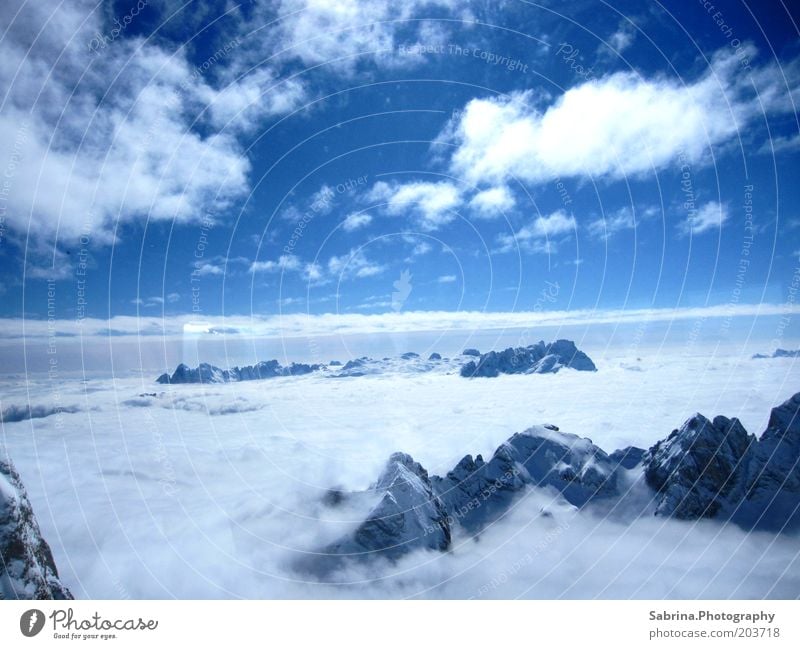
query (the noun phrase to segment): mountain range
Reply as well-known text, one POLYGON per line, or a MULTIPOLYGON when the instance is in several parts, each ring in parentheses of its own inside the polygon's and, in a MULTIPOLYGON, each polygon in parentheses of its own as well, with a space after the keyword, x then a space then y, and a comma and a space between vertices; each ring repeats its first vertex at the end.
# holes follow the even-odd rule
POLYGON ((466 349, 459 355, 447 359, 434 352, 425 361, 416 352, 407 352, 396 358, 373 359, 365 356, 348 361, 344 364, 338 361, 332 361, 327 364, 292 363, 288 366, 282 366, 278 360, 263 361, 250 366, 223 369, 208 363, 201 363, 197 368, 191 368, 183 363, 179 364, 172 374, 163 373, 155 381, 161 384, 224 383, 304 375, 319 371, 332 378, 348 378, 392 372, 425 372, 437 369, 444 371, 459 371, 461 376, 469 378, 478 377, 489 378, 504 374, 529 374, 554 373, 563 368, 570 368, 582 371, 595 371, 596 367, 588 355, 577 349, 574 342, 567 340, 557 340, 551 343, 541 341, 536 344, 482 354, 476 349, 466 349))
MULTIPOLYGON (((637 492, 645 495, 637 500, 638 515, 651 515, 686 520, 713 519, 746 528, 790 533, 800 529, 800 392, 771 411, 767 428, 758 438, 748 433, 737 419, 718 416, 711 420, 698 413, 649 449, 630 447, 608 454, 589 439, 566 433, 551 424, 535 426, 516 434, 500 445, 488 461, 481 456, 465 456, 444 476, 431 475, 407 453, 393 453, 371 491, 378 496, 378 504, 351 533, 321 549, 314 558, 298 568, 322 576, 341 566, 346 559, 371 560, 379 557, 394 560, 413 550, 447 551, 457 528, 473 536, 508 513, 516 500, 528 489, 548 489, 555 495, 554 502, 580 509, 598 505, 612 506, 637 492)), ((335 502, 340 503, 349 495, 341 493, 335 502)))

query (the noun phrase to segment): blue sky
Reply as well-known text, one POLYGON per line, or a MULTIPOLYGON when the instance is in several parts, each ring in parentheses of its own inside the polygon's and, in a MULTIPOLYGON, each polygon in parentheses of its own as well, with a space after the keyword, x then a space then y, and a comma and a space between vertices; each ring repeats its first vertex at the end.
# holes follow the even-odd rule
POLYGON ((3 28, 0 121, 4 175, 0 256, 0 317, 14 320, 144 318, 149 323, 282 314, 391 314, 426 312, 552 312, 741 307, 766 303, 794 310, 792 287, 800 253, 800 191, 798 187, 800 55, 797 20, 781 3, 639 2, 497 2, 309 0, 227 3, 152 1, 148 3, 71 3, 64 5, 4 3, 0 13, 3 28))

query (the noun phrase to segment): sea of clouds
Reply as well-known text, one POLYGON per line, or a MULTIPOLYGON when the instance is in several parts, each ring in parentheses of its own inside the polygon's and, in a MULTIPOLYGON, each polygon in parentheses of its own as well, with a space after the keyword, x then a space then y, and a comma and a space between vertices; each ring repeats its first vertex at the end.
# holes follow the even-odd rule
POLYGON ((797 597, 800 592, 800 537, 749 532, 711 521, 681 523, 638 513, 638 482, 620 508, 611 512, 596 508, 577 512, 549 490, 529 490, 506 516, 474 539, 457 532, 450 553, 412 553, 393 566, 375 561, 347 567, 322 583, 302 570, 303 559, 356 526, 375 503, 375 494, 360 494, 335 507, 324 499, 330 488, 361 493, 375 480, 391 451, 407 451, 431 473, 443 475, 466 453, 488 456, 510 435, 538 423, 554 423, 564 431, 587 437, 607 451, 632 444, 647 447, 667 435, 695 412, 739 417, 750 433, 761 434, 771 409, 800 388, 800 367, 794 359, 754 360, 744 356, 710 357, 673 353, 625 357, 610 353, 594 357, 600 371, 468 380, 438 371, 421 374, 398 373, 342 379, 314 375, 223 385, 156 386, 151 375, 50 381, 45 377, 3 381, 2 411, 15 414, 2 424, 0 441, 19 469, 64 581, 78 598, 498 597, 565 598, 722 598, 797 597), (16 415, 37 412, 35 419, 16 415))

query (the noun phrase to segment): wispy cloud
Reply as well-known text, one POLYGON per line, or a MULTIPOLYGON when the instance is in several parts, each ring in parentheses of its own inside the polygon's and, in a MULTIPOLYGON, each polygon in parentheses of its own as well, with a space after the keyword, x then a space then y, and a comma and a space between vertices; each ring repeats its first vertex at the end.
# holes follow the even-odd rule
POLYGON ((325 336, 335 331, 337 335, 422 332, 427 331, 475 331, 479 330, 529 328, 533 326, 570 326, 574 325, 650 323, 719 318, 784 316, 800 314, 800 304, 724 304, 704 307, 547 311, 493 312, 465 311, 392 311, 380 314, 330 313, 317 315, 300 313, 269 316, 249 315, 204 317, 201 327, 193 314, 175 315, 165 319, 158 317, 116 316, 108 320, 87 318, 80 322, 71 319, 55 320, 50 326, 46 320, 24 319, 18 319, 0 319, 0 339, 9 344, 24 337, 28 342, 45 341, 55 331, 57 335, 108 338, 113 331, 113 337, 168 336, 182 336, 186 327, 191 326, 192 335, 223 331, 228 335, 242 337, 292 337, 325 336))
POLYGON ((372 217, 370 214, 362 212, 354 212, 346 216, 342 223, 342 228, 347 232, 352 232, 367 226, 372 222, 372 217))
POLYGON ((566 235, 574 232, 577 226, 574 217, 563 210, 558 210, 548 215, 540 215, 531 222, 512 234, 501 234, 498 238, 499 252, 507 252, 519 248, 529 252, 549 254, 555 251, 555 243, 554 238, 562 235, 566 235))
POLYGON ((468 204, 473 208, 475 216, 483 218, 494 218, 499 217, 513 209, 515 206, 515 200, 510 190, 505 186, 498 186, 480 192, 474 195, 468 204))
POLYGON ((699 208, 691 214, 683 221, 678 224, 678 229, 681 234, 686 235, 698 235, 713 229, 717 230, 724 226, 729 217, 728 206, 717 202, 709 202, 699 208))
POLYGON ((622 232, 635 229, 640 222, 657 216, 660 212, 659 208, 655 207, 649 207, 641 208, 635 211, 632 207, 627 206, 608 213, 599 218, 592 221, 587 225, 587 229, 591 237, 606 240, 622 232))
POLYGON ((346 254, 338 256, 334 255, 328 259, 327 270, 333 278, 341 280, 355 278, 365 278, 374 276, 383 273, 387 267, 368 259, 364 252, 359 249, 355 249, 346 254))

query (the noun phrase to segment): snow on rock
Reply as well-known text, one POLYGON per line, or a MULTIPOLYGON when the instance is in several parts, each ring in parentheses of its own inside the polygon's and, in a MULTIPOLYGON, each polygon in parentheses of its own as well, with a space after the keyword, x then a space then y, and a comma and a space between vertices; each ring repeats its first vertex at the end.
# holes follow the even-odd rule
POLYGON ((393 560, 412 550, 423 549, 442 551, 449 549, 451 539, 450 528, 443 504, 433 492, 431 481, 425 469, 405 453, 395 453, 390 458, 380 477, 371 489, 383 494, 379 502, 362 523, 350 534, 326 547, 315 560, 312 569, 317 572, 325 572, 337 566, 344 557, 362 560, 379 556, 393 560))
POLYGON ((640 464, 646 452, 645 450, 634 446, 629 446, 622 449, 618 449, 609 455, 609 459, 615 466, 618 465, 625 469, 633 469, 639 464, 640 464))
POLYGON ((717 417, 711 422, 699 413, 691 418, 679 429, 649 450, 643 461, 647 483, 657 492, 656 514, 686 519, 709 518, 727 518, 743 527, 778 531, 800 528, 800 392, 772 410, 767 428, 758 440, 746 432, 738 420, 717 417))
POLYGON ((178 365, 175 371, 171 376, 165 373, 158 377, 156 381, 162 384, 222 383, 265 379, 283 376, 296 376, 310 373, 319 370, 322 366, 317 364, 313 365, 294 363, 287 367, 281 366, 277 360, 261 361, 253 366, 237 367, 225 370, 207 363, 201 363, 198 367, 193 369, 182 363, 178 365))
POLYGON ((60 581, 50 548, 42 536, 26 492, 19 475, 11 462, 0 459, 0 599, 72 599, 71 593, 60 581))
POLYGON ((771 354, 765 354, 757 353, 752 356, 753 359, 784 358, 793 358, 800 357, 800 350, 787 350, 778 348, 771 354))
POLYGON ((767 427, 757 443, 753 444, 747 479, 747 492, 745 501, 739 504, 734 519, 746 526, 779 530, 800 527, 800 392, 777 407, 772 409, 767 427))
POLYGON ((656 507, 656 514, 692 520, 704 517, 714 517, 724 505, 728 497, 736 497, 744 489, 742 462, 752 440, 738 420, 720 416, 711 421, 698 413, 685 422, 680 429, 674 430, 667 439, 660 441, 648 451, 644 459, 645 477, 647 484, 659 494, 656 507))
POLYGON ((768 427, 757 442, 735 418, 715 417, 712 421, 698 413, 648 450, 628 446, 609 455, 589 439, 561 432, 557 427, 546 423, 515 434, 499 446, 489 461, 467 454, 443 477, 432 475, 405 453, 394 453, 372 489, 383 494, 379 503, 354 532, 328 546, 320 553, 329 563, 319 562, 313 570, 321 573, 321 566, 339 565, 344 557, 363 559, 377 557, 395 560, 413 549, 447 550, 456 526, 473 535, 504 515, 524 489, 547 488, 557 494, 556 504, 581 508, 601 500, 614 503, 630 485, 630 479, 622 481, 621 475, 643 475, 645 483, 653 490, 654 514, 688 520, 726 517, 742 527, 778 530, 795 529, 800 521, 800 393, 772 411, 768 427))
POLYGON ((604 497, 616 494, 616 470, 606 454, 589 440, 558 432, 557 427, 547 425, 534 427, 513 436, 498 448, 488 463, 480 457, 465 456, 445 477, 432 476, 406 453, 394 453, 372 489, 383 493, 381 500, 354 532, 330 545, 322 551, 312 570, 316 572, 326 572, 344 557, 363 559, 379 556, 393 561, 412 550, 423 549, 444 551, 449 548, 452 528, 457 524, 469 532, 477 532, 506 512, 517 495, 528 486, 555 487, 569 504, 581 507, 594 497, 604 497))
POLYGON ((554 373, 565 367, 583 371, 596 371, 596 367, 590 358, 576 347, 573 341, 561 339, 547 345, 544 341, 527 347, 509 348, 500 352, 493 351, 480 355, 477 360, 470 361, 461 368, 461 375, 465 377, 495 377, 501 374, 515 374, 554 373))
POLYGON ((514 435, 497 449, 489 461, 485 463, 480 455, 473 460, 472 456, 465 456, 446 477, 432 479, 436 491, 446 506, 449 515, 470 531, 477 531, 503 514, 509 507, 516 493, 529 486, 553 487, 559 491, 567 502, 578 507, 587 504, 591 498, 613 496, 617 492, 615 467, 606 453, 586 439, 559 432, 555 425, 534 426, 514 435))

